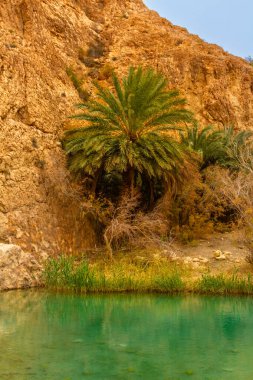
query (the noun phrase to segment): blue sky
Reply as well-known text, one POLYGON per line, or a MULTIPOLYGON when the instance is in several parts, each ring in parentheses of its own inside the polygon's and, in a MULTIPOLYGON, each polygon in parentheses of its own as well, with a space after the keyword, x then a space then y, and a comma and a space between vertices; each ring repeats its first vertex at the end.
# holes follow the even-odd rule
POLYGON ((147 6, 152 9, 158 11, 160 15, 168 19, 173 23, 187 28, 190 33, 197 34, 207 42, 215 43, 223 47, 225 51, 242 57, 253 56, 253 0, 144 0, 147 6))

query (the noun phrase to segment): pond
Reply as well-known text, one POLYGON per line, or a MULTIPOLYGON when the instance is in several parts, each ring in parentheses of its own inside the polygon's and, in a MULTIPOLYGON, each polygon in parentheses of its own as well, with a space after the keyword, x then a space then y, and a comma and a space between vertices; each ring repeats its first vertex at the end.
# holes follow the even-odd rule
POLYGON ((199 379, 244 380, 253 379, 253 298, 236 298, 193 296, 123 295, 86 296, 53 294, 40 291, 15 291, 0 294, 0 380, 31 380, 132 379, 158 380, 199 379))

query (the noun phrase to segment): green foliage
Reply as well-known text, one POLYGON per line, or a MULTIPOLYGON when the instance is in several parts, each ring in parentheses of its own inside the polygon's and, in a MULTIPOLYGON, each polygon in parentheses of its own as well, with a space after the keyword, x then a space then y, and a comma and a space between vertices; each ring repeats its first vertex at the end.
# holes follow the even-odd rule
POLYGON ((84 80, 79 78, 78 77, 75 73, 72 68, 71 69, 70 67, 66 69, 66 72, 69 77, 71 80, 74 86, 78 92, 80 99, 84 100, 82 101, 87 101, 89 98, 89 93, 87 90, 83 89, 83 86, 84 80))
POLYGON ((228 277, 221 275, 214 276, 207 274, 209 275, 204 275, 197 285, 197 288, 199 292, 218 294, 252 294, 253 290, 253 281, 251 276, 249 275, 247 279, 241 278, 235 274, 228 277))
POLYGON ((70 256, 61 256, 55 259, 51 258, 47 263, 44 273, 44 279, 47 286, 58 289, 72 289, 76 291, 85 291, 89 290, 92 286, 94 281, 94 275, 90 269, 88 263, 85 261, 81 261, 77 266, 74 258, 70 256))
POLYGON ((181 142, 192 151, 196 152, 199 155, 201 164, 201 170, 211 165, 217 164, 223 167, 231 168, 233 170, 238 170, 240 167, 238 160, 239 155, 242 150, 249 141, 253 134, 251 131, 243 131, 236 133, 233 127, 225 127, 222 129, 218 130, 211 126, 206 127, 200 130, 197 123, 193 126, 187 128, 186 132, 181 132, 181 142))
POLYGON ((154 259, 155 255, 146 255, 143 251, 141 256, 119 257, 114 261, 98 260, 92 265, 92 269, 86 260, 69 256, 61 256, 57 258, 51 259, 47 262, 44 272, 45 287, 58 290, 68 290, 76 292, 102 292, 106 293, 117 292, 149 292, 170 293, 185 292, 183 291, 210 294, 253 294, 253 283, 252 274, 246 277, 242 277, 236 274, 226 276, 221 274, 217 275, 204 274, 200 280, 196 280, 192 282, 189 270, 184 267, 176 266, 167 259, 159 255, 159 259, 154 259))
POLYGON ((84 112, 72 117, 85 123, 83 127, 70 130, 65 134, 64 147, 68 156, 69 167, 72 172, 92 175, 99 172, 110 173, 116 170, 120 173, 132 173, 132 184, 136 185, 137 177, 157 178, 167 181, 171 176, 175 176, 183 165, 183 146, 174 138, 173 133, 192 120, 192 114, 184 108, 186 101, 180 97, 178 91, 167 91, 167 82, 164 76, 155 72, 151 69, 144 70, 140 67, 136 69, 131 67, 127 76, 120 82, 117 76, 113 74, 113 91, 96 83, 97 93, 95 97, 87 103, 77 106, 84 112))
POLYGON ((99 262, 93 266, 92 271, 86 261, 80 260, 76 260, 70 256, 62 256, 55 259, 50 259, 47 264, 44 271, 44 279, 46 287, 61 290, 70 290, 78 292, 125 292, 129 291, 142 292, 150 291, 158 292, 171 293, 183 291, 185 286, 178 269, 176 269, 166 259, 161 266, 159 262, 147 261, 144 267, 142 262, 135 262, 120 260, 101 264, 99 262))
POLYGON ((155 280, 156 285, 157 285, 159 290, 162 291, 171 291, 176 292, 183 291, 185 288, 185 284, 182 279, 180 275, 176 270, 171 276, 167 276, 163 274, 157 276, 157 277, 155 280))

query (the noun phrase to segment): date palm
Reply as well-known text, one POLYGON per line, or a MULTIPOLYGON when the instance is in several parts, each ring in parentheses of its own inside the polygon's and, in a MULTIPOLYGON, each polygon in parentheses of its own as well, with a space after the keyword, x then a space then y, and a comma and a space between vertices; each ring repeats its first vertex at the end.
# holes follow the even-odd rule
POLYGON ((96 82, 97 95, 90 101, 78 106, 83 112, 72 117, 83 121, 85 125, 65 132, 64 147, 68 156, 69 169, 75 173, 82 173, 93 176, 95 185, 100 172, 109 173, 115 171, 122 173, 132 192, 140 178, 147 178, 151 181, 155 179, 159 179, 166 182, 176 173, 183 163, 183 147, 175 137, 175 132, 192 119, 192 114, 184 108, 186 101, 180 97, 178 91, 167 91, 167 81, 164 76, 150 69, 136 68, 131 67, 127 76, 121 81, 113 74, 113 89, 105 88, 96 82))
POLYGON ((235 132, 234 127, 225 127, 221 129, 216 129, 212 126, 208 126, 202 129, 201 130, 196 123, 193 126, 189 127, 184 131, 180 132, 182 144, 189 148, 190 150, 199 154, 200 158, 200 169, 202 170, 211 165, 215 165, 216 164, 220 166, 229 168, 232 170, 238 170, 239 166, 238 157, 250 140, 253 134, 251 131, 245 131, 235 132))

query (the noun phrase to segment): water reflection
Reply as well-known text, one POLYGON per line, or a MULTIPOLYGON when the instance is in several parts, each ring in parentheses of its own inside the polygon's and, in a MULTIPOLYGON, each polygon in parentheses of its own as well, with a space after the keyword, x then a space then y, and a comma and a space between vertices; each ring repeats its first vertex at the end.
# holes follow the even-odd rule
POLYGON ((16 380, 37 380, 45 379, 52 380, 109 379, 187 379, 190 375, 195 379, 253 379, 252 347, 253 335, 253 302, 251 298, 198 297, 194 296, 185 297, 149 296, 81 296, 48 294, 40 291, 28 291, 26 292, 12 292, 0 294, 0 379, 16 380))

